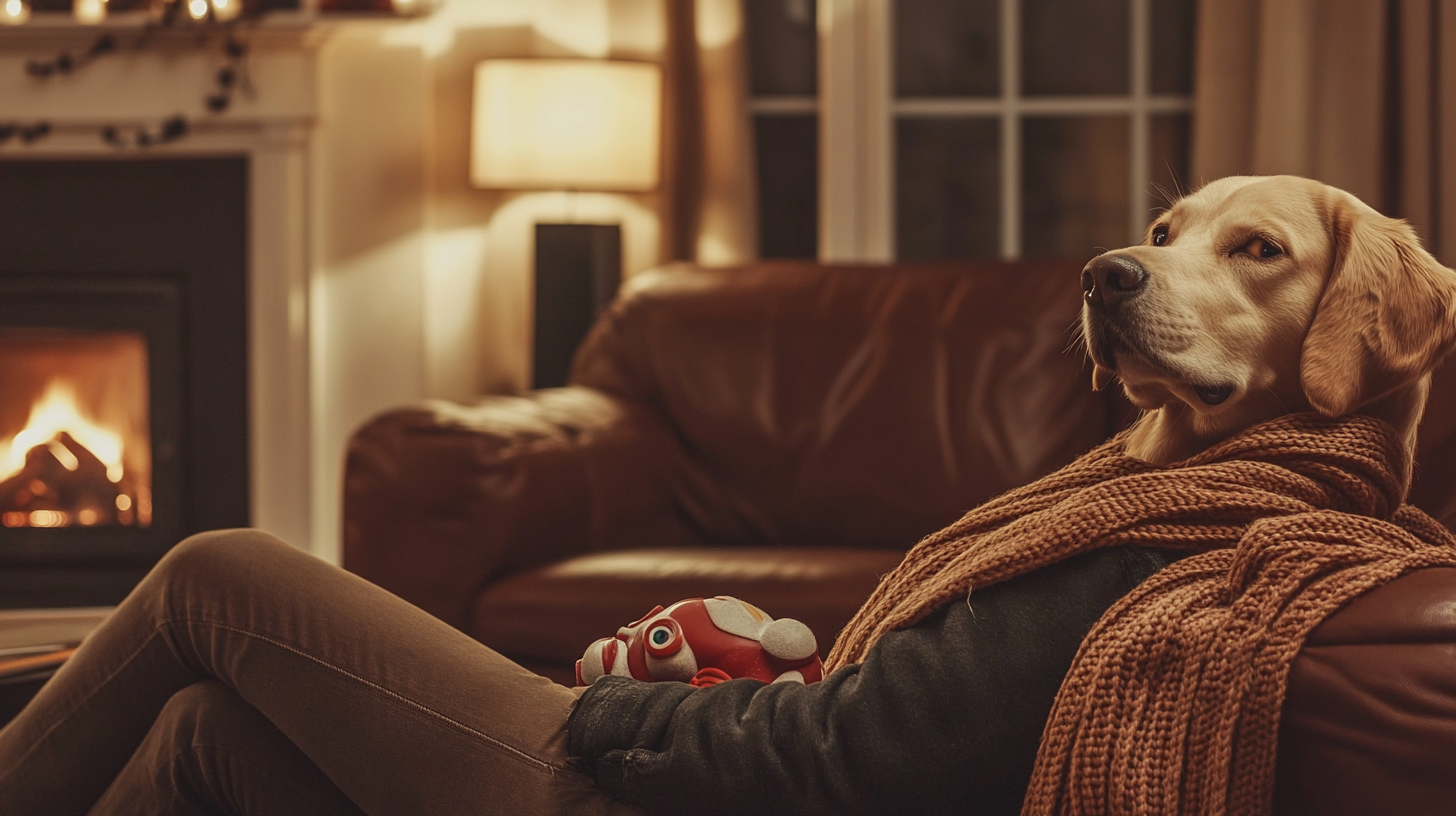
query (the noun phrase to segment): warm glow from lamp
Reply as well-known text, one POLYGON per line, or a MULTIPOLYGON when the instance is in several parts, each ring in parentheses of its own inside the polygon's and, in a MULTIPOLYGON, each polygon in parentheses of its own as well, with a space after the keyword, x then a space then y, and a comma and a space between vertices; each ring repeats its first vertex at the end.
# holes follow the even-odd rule
POLYGON ((476 66, 471 171, 473 185, 484 188, 643 191, 657 187, 661 76, 657 65, 616 61, 539 59, 535 60, 488 60, 476 66))
POLYGON ((206 18, 209 12, 210 4, 207 0, 187 0, 187 8, 189 15, 195 20, 202 20, 206 18))
POLYGON ((25 23, 30 19, 31 11, 29 4, 21 0, 3 0, 0 4, 0 24, 11 25, 17 25, 25 23))
POLYGON ((243 0, 211 0, 212 11, 214 18, 220 22, 227 22, 236 19, 242 13, 243 0))
POLYGON ((73 16, 76 22, 84 24, 99 24, 105 20, 107 13, 106 0, 73 0, 73 16))

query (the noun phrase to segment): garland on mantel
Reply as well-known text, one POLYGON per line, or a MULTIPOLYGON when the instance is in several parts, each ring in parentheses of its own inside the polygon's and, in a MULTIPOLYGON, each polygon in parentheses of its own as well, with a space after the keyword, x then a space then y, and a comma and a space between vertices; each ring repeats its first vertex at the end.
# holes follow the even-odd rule
POLYGON ((7 143, 12 138, 18 138, 22 144, 31 144, 48 135, 51 130, 51 125, 47 122, 41 122, 31 125, 23 125, 14 123, 0 124, 0 145, 7 143))
MULTIPOLYGON (((255 7, 251 11, 245 3, 243 16, 226 23, 222 52, 225 62, 215 73, 213 87, 203 101, 211 114, 221 114, 229 108, 237 91, 251 94, 253 90, 244 61, 250 46, 236 29, 238 23, 256 21, 266 11, 255 7)), ((117 148, 148 147, 175 141, 184 137, 191 128, 185 116, 176 115, 152 127, 127 128, 115 125, 104 125, 100 130, 101 140, 117 148)), ((50 60, 30 60, 25 67, 26 74, 39 79, 69 75, 85 67, 98 58, 117 51, 118 43, 112 34, 101 34, 84 53, 62 52, 50 60)), ((149 47, 156 33, 175 26, 185 0, 168 0, 159 18, 145 25, 132 47, 137 50, 149 47)), ((34 143, 53 131, 49 122, 40 122, 27 125, 16 123, 0 124, 0 146, 17 135, 24 144, 34 143)))

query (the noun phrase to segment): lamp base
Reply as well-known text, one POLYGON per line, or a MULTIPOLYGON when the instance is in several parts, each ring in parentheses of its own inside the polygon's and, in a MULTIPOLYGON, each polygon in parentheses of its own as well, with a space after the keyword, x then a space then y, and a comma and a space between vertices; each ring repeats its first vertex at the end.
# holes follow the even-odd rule
POLYGON ((539 224, 535 224, 535 280, 532 388, 558 387, 566 384, 574 354, 599 314, 615 298, 621 279, 621 230, 617 224, 539 224))

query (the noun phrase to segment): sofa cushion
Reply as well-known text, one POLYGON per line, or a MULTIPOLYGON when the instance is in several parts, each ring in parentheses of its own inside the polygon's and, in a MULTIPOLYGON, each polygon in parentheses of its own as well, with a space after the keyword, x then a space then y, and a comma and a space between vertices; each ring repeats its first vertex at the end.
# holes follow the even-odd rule
POLYGON ((480 593, 472 619, 470 634, 500 652, 531 665, 572 666, 593 640, 614 635, 618 628, 638 620, 656 604, 666 606, 683 598, 731 595, 757 605, 772 616, 794 618, 806 624, 817 636, 821 655, 827 655, 835 636, 876 586, 880 578, 903 559, 903 551, 830 548, 718 548, 714 547, 617 551, 582 556, 496 582, 480 593))

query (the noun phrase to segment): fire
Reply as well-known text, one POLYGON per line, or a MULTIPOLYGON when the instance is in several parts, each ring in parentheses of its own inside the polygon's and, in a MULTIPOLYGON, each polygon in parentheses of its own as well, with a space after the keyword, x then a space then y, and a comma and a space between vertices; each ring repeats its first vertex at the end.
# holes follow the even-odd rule
POLYGON ((106 477, 113 483, 119 483, 124 473, 122 436, 100 426, 82 416, 78 408, 74 386, 62 381, 51 382, 45 393, 33 406, 26 426, 7 445, 0 441, 0 480, 7 479, 24 469, 27 453, 33 448, 46 445, 67 470, 75 471, 78 465, 75 455, 56 439, 64 432, 89 451, 106 466, 106 477))
POLYGON ((136 332, 98 332, 64 329, 0 328, 0 540, 11 540, 3 528, 150 526, 152 514, 152 447, 149 424, 149 375, 146 337, 136 332))

